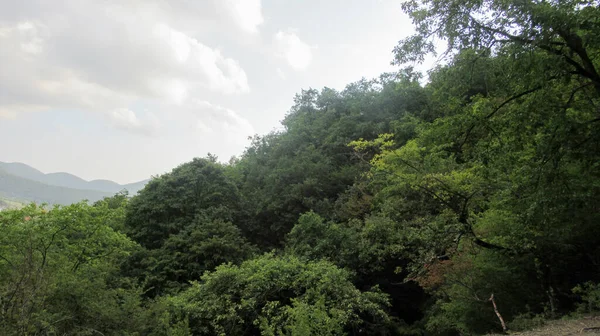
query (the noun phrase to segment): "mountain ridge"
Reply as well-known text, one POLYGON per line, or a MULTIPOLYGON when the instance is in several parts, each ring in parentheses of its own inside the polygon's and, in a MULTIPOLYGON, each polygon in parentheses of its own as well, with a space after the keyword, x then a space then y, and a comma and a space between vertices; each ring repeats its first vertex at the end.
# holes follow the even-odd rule
POLYGON ((25 202, 30 202, 67 205, 84 200, 92 201, 92 202, 114 195, 113 193, 90 190, 75 189, 56 186, 46 184, 36 181, 13 175, 0 169, 0 196, 7 198, 25 202))
POLYGON ((20 162, 0 162, 0 170, 17 177, 23 178, 48 185, 73 189, 96 191, 108 193, 116 193, 126 189, 131 195, 135 194, 145 186, 149 179, 126 184, 122 184, 106 179, 97 179, 88 181, 73 174, 65 172, 44 173, 35 168, 20 162))

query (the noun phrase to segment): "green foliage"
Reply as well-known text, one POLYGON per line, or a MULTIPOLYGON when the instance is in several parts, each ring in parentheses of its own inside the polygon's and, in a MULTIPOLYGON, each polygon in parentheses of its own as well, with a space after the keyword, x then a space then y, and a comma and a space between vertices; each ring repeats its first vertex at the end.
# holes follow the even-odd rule
POLYGON ((224 222, 220 220, 214 220, 203 216, 199 216, 190 222, 188 226, 178 234, 170 236, 161 248, 152 250, 142 249, 132 256, 131 263, 142 273, 136 275, 143 280, 149 296, 176 291, 187 286, 189 281, 199 279, 204 272, 212 270, 218 265, 229 262, 238 263, 248 258, 256 251, 242 236, 239 229, 229 222, 224 222))
POLYGON ((358 251, 356 247, 358 243, 358 233, 356 229, 351 227, 326 222, 322 217, 312 211, 301 216, 298 222, 287 236, 287 242, 286 246, 291 254, 304 257, 311 260, 325 259, 330 261, 341 267, 355 267, 358 262, 358 251))
POLYGON ((369 177, 374 195, 373 209, 401 224, 404 250, 409 256, 411 277, 420 281, 436 299, 427 316, 428 329, 437 332, 481 333, 499 327, 485 297, 494 292, 506 319, 544 313, 550 316, 569 309, 574 302, 569 290, 582 281, 599 278, 600 274, 590 266, 598 263, 597 225, 598 180, 598 110, 600 83, 597 70, 599 50, 597 20, 590 18, 598 11, 597 2, 585 2, 445 1, 407 1, 403 6, 417 25, 417 34, 401 42, 396 50, 398 63, 418 61, 433 48, 432 38, 445 38, 452 58, 447 65, 431 71, 428 86, 429 110, 414 123, 414 137, 404 143, 396 143, 392 134, 382 134, 378 139, 351 143, 355 150, 375 152, 369 177), (513 283, 528 284, 519 288, 513 283))
POLYGON ((535 315, 531 313, 526 313, 516 316, 509 324, 509 329, 513 331, 523 331, 540 328, 546 324, 547 317, 542 314, 535 315))
POLYGON ((379 325, 388 323, 388 317, 385 310, 387 301, 384 294, 377 291, 361 292, 352 285, 348 272, 324 261, 307 262, 293 256, 277 257, 270 253, 261 257, 247 261, 238 266, 228 264, 220 266, 213 272, 206 274, 190 288, 172 299, 173 308, 189 318, 189 325, 193 335, 249 335, 259 333, 267 335, 304 335, 308 334, 337 335, 351 331, 355 334, 375 334, 379 325))
POLYGON ((153 180, 129 202, 127 193, 105 198, 91 205, 81 203, 48 211, 34 206, 0 213, 0 283, 1 325, 9 334, 228 335, 279 335, 402 334, 465 335, 501 331, 499 313, 513 330, 528 328, 575 309, 591 312, 599 308, 600 256, 600 116, 600 42, 599 5, 597 1, 411 0, 402 5, 416 25, 416 34, 400 42, 395 51, 397 64, 422 60, 438 38, 448 43, 445 62, 429 72, 427 84, 411 67, 371 80, 359 80, 339 92, 330 88, 302 90, 283 122, 283 131, 255 137, 242 156, 224 165, 213 155, 186 163, 153 180))
POLYGON ((579 304, 578 310, 579 312, 588 313, 595 313, 600 311, 600 284, 591 282, 587 282, 577 286, 573 289, 573 293, 581 296, 583 303, 579 304))
POLYGON ((134 332, 139 326, 140 321, 133 317, 139 315, 141 310, 140 291, 134 287, 128 286, 125 279, 115 279, 120 261, 132 251, 135 245, 131 240, 111 227, 118 220, 123 220, 122 213, 114 213, 103 206, 93 207, 82 202, 66 207, 55 207, 49 210, 32 205, 20 209, 0 212, 0 223, 3 233, 0 237, 0 328, 7 334, 63 334, 86 335, 98 330, 108 334, 134 332))
POLYGON ((516 57, 524 57, 530 62, 543 62, 548 74, 540 74, 538 81, 542 82, 555 75, 567 77, 575 76, 594 87, 596 94, 600 94, 600 77, 597 70, 600 27, 596 18, 600 15, 598 2, 573 0, 565 1, 544 1, 535 2, 507 0, 474 1, 458 0, 446 1, 436 0, 413 0, 403 3, 403 9, 408 13, 416 27, 416 34, 401 41, 395 50, 397 63, 401 64, 414 61, 423 61, 424 54, 434 51, 433 38, 445 39, 448 52, 459 52, 465 49, 473 49, 489 52, 503 52, 516 57))
POLYGON ((0 198, 0 211, 8 209, 17 209, 21 208, 26 205, 22 203, 14 200, 12 199, 0 198))
POLYGON ((421 317, 420 307, 426 297, 423 292, 414 282, 404 283, 407 274, 404 270, 407 264, 405 244, 407 240, 400 228, 402 224, 384 217, 373 215, 362 220, 354 219, 345 223, 326 222, 323 218, 313 212, 309 212, 301 216, 298 222, 287 237, 286 251, 309 260, 327 260, 354 273, 353 281, 359 288, 369 288, 377 286, 388 294, 393 307, 393 316, 398 319, 394 328, 399 328, 405 321, 412 322, 421 317))
POLYGON ((475 253, 471 250, 465 249, 465 251, 449 260, 433 262, 427 265, 427 273, 419 277, 418 281, 428 290, 435 292, 436 303, 427 318, 427 329, 437 334, 442 334, 447 332, 458 331, 462 334, 471 334, 476 335, 485 333, 491 330, 501 331, 501 327, 489 299, 492 294, 504 319, 516 325, 524 323, 524 313, 531 313, 527 309, 545 299, 544 295, 538 291, 537 284, 531 282, 528 272, 533 268, 526 258, 506 258, 501 254, 495 251, 486 250, 475 253))
POLYGON ((141 192, 132 200, 127 208, 126 226, 130 236, 146 248, 152 249, 161 247, 169 236, 178 233, 185 228, 189 221, 193 220, 200 213, 215 219, 232 220, 232 214, 238 205, 239 196, 236 187, 225 175, 224 167, 207 159, 195 159, 190 162, 177 167, 170 173, 151 180, 141 192))
MULTIPOLYGON (((361 174, 369 168, 367 163, 373 153, 364 153, 359 156, 348 147, 348 143, 359 138, 374 139, 380 134, 391 131, 395 121, 411 113, 418 113, 425 102, 423 91, 415 77, 405 74, 384 74, 379 79, 358 81, 349 85, 341 92, 328 88, 319 91, 312 89, 303 91, 295 97, 295 103, 283 122, 286 131, 255 138, 240 160, 233 168, 244 201, 246 216, 239 225, 251 241, 266 248, 280 247, 286 235, 296 223, 300 215, 311 210, 328 220, 347 219, 349 213, 363 215, 369 210, 368 192, 352 187, 361 174)), ((397 137, 406 135, 399 131, 397 137)))
POLYGON ((342 224, 338 224, 331 222, 325 222, 323 218, 313 212, 309 212, 301 217, 288 236, 286 247, 290 253, 312 260, 326 259, 341 267, 349 268, 362 275, 371 274, 389 267, 389 262, 403 258, 404 248, 403 243, 405 239, 397 223, 387 218, 374 216, 368 217, 364 221, 355 220, 342 224))
POLYGON ((236 212, 239 207, 239 197, 236 186, 232 183, 226 174, 225 168, 209 157, 208 159, 196 159, 173 170, 173 172, 154 179, 132 200, 127 208, 126 232, 144 247, 130 257, 127 264, 125 274, 137 277, 147 288, 146 295, 153 296, 175 291, 188 285, 189 281, 198 279, 206 271, 226 262, 241 262, 254 253, 254 248, 247 243, 240 230, 232 222, 237 216, 236 212))

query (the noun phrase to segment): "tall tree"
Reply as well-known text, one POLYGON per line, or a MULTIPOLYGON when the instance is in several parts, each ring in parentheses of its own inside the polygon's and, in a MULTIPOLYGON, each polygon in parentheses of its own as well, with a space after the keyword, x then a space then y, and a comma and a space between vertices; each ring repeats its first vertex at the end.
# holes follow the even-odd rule
POLYGON ((242 230, 234 224, 240 215, 240 197, 234 182, 227 176, 225 167, 217 162, 213 156, 206 159, 195 159, 176 168, 170 173, 152 180, 128 205, 125 226, 126 232, 143 247, 130 257, 124 273, 135 276, 145 283, 148 295, 155 296, 187 286, 189 281, 196 280, 206 271, 226 262, 241 262, 252 254, 254 249, 242 235, 242 230))
POLYGON ((434 50, 434 38, 447 41, 447 52, 454 52, 466 49, 489 50, 493 52, 502 49, 516 56, 535 50, 540 51, 544 56, 544 63, 549 69, 558 70, 560 76, 567 77, 575 76, 595 88, 596 94, 600 96, 600 77, 598 69, 600 38, 600 10, 598 1, 566 0, 539 1, 503 0, 454 0, 450 1, 432 0, 414 0, 403 3, 403 8, 413 19, 417 33, 400 42, 396 49, 396 62, 402 64, 408 61, 422 60, 425 54, 434 50))

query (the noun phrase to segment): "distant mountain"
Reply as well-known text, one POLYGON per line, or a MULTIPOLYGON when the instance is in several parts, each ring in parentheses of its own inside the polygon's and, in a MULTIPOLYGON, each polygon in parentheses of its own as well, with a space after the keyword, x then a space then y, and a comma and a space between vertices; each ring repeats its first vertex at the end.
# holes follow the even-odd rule
POLYGON ((93 180, 89 182, 85 182, 90 186, 90 189, 99 190, 111 191, 112 192, 117 192, 123 189, 125 186, 119 184, 113 181, 107 180, 93 180))
POLYGON ((146 184, 147 184, 149 180, 145 180, 133 183, 121 185, 113 181, 107 180, 94 180, 87 182, 87 189, 106 191, 115 193, 125 189, 129 192, 130 195, 135 195, 139 190, 143 189, 146 184))
POLYGON ((38 170, 32 167, 25 164, 16 162, 12 163, 8 163, 0 162, 0 169, 10 174, 32 180, 39 181, 44 178, 45 174, 38 170))
MULTIPOLYGON (((86 187, 88 182, 74 175, 68 173, 61 172, 57 173, 53 173, 45 174, 38 179, 36 181, 50 185, 78 189, 91 189, 86 187)), ((102 189, 98 191, 103 191, 102 189)), ((1 170, 1 164, 0 167, 1 170)))
POLYGON ((48 185, 73 189, 98 191, 106 193, 116 193, 126 188, 130 195, 134 195, 145 186, 148 180, 122 185, 112 181, 106 180, 99 180, 87 181, 70 173, 61 172, 45 174, 38 170, 32 167, 22 163, 8 163, 0 162, 0 170, 12 175, 48 185))
POLYGON ((121 186, 123 187, 127 190, 128 190, 130 195, 134 195, 138 193, 137 192, 143 189, 150 180, 151 179, 147 179, 142 181, 126 184, 121 186))
POLYGON ((65 205, 78 202, 86 199, 90 201, 96 201, 113 195, 113 193, 90 190, 85 190, 68 188, 50 185, 11 174, 3 170, 0 170, 0 197, 29 202, 56 204, 63 204, 65 205))

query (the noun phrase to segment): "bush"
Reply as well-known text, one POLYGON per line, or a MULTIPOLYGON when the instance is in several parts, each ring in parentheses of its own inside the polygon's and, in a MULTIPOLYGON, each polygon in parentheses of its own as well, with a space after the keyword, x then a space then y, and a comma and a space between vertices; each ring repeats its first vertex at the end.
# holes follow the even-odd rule
POLYGON ((591 313, 600 311, 600 284, 591 282, 587 282, 577 286, 573 289, 573 293, 579 295, 583 302, 579 304, 577 311, 581 313, 591 313))
POLYGON ((546 320, 545 316, 540 314, 525 313, 516 316, 512 321, 508 323, 508 328, 513 331, 520 331, 529 330, 543 326, 545 324, 546 320))
POLYGON ((271 253, 258 258, 246 261, 239 266, 228 264, 219 266, 214 272, 205 273, 200 282, 195 282, 190 288, 171 299, 172 309, 174 316, 185 316, 191 332, 195 335, 252 335, 256 334, 273 335, 285 334, 296 335, 314 334, 323 335, 335 335, 352 330, 357 334, 371 335, 382 334, 382 330, 374 330, 373 326, 384 326, 390 322, 385 310, 387 303, 386 295, 377 291, 360 292, 350 281, 350 273, 326 261, 306 262, 294 256, 275 257, 271 253))

